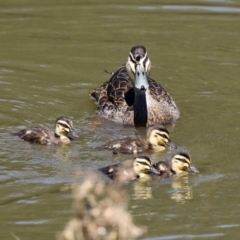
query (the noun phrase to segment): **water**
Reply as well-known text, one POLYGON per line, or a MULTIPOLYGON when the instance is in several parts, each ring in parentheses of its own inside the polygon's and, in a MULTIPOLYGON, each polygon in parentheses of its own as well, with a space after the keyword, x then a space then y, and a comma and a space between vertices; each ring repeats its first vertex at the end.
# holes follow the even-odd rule
MULTIPOLYGON (((129 51, 134 44, 145 44, 152 62, 151 77, 160 82, 176 101, 181 113, 181 117, 174 127, 169 127, 172 138, 179 148, 189 150, 195 166, 201 171, 200 176, 191 176, 173 180, 156 181, 146 186, 136 183, 127 185, 126 190, 130 210, 136 223, 148 227, 148 232, 144 239, 152 240, 171 239, 238 239, 240 227, 239 216, 239 145, 240 141, 239 116, 239 77, 240 1, 153 1, 149 3, 145 1, 122 1, 120 5, 106 1, 97 2, 59 1, 43 1, 36 3, 28 0, 20 1, 1 2, 0 14, 1 30, 0 80, 0 139, 1 173, 0 177, 1 191, 0 207, 1 211, 1 239, 54 239, 72 215, 72 203, 71 190, 72 184, 80 180, 78 176, 80 169, 94 171, 99 167, 123 160, 126 156, 113 156, 108 152, 95 152, 94 147, 119 136, 138 134, 145 137, 145 129, 128 128, 107 122, 95 115, 96 106, 89 96, 89 91, 110 78, 103 69, 115 69, 125 62, 129 51), (10 135, 25 126, 40 124, 52 127, 56 118, 64 114, 73 118, 74 124, 81 137, 68 146, 56 148, 33 146, 10 135)), ((155 162, 163 157, 162 153, 151 156, 155 162)))

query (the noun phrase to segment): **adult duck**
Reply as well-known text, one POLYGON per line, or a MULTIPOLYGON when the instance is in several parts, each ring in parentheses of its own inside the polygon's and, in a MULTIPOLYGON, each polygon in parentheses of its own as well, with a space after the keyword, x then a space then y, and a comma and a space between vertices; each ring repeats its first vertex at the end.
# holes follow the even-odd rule
POLYGON ((140 126, 148 126, 158 124, 165 124, 174 123, 179 118, 180 114, 178 108, 170 95, 165 91, 163 87, 154 80, 149 77, 151 67, 151 63, 144 46, 133 46, 130 52, 126 63, 114 72, 112 72, 112 76, 109 81, 106 82, 98 88, 91 91, 91 95, 96 101, 98 107, 97 109, 97 113, 107 119, 120 124, 140 126))

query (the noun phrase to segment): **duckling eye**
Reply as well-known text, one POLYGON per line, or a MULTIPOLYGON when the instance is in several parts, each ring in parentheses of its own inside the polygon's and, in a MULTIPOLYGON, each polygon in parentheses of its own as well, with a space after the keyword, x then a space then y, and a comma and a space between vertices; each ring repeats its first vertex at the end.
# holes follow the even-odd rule
POLYGON ((61 123, 58 124, 65 128, 69 128, 68 125, 61 123))
POLYGON ((187 171, 188 169, 187 165, 186 167, 185 165, 183 168, 184 171, 187 171))

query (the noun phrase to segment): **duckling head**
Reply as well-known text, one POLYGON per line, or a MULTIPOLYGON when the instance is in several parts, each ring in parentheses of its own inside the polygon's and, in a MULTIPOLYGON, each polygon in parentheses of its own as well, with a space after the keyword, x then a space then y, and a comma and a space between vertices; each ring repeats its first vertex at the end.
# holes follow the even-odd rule
POLYGON ((170 136, 169 132, 165 127, 161 126, 157 126, 150 129, 149 128, 148 135, 148 142, 150 143, 151 147, 154 151, 159 152, 164 151, 167 147, 176 148, 176 146, 172 141, 170 138, 170 136))
POLYGON ((71 119, 65 116, 61 116, 56 120, 55 127, 55 135, 59 137, 63 141, 68 141, 72 138, 70 137, 78 137, 78 136, 75 131, 73 127, 73 123, 71 119))
POLYGON ((174 155, 171 160, 171 168, 173 172, 177 175, 180 175, 186 173, 199 173, 198 169, 194 166, 192 165, 190 155, 186 153, 182 152, 181 152, 174 155))
POLYGON ((132 81, 134 81, 136 69, 136 65, 138 64, 142 65, 147 76, 149 76, 151 67, 151 63, 149 58, 145 47, 140 45, 136 46, 133 46, 129 54, 126 64, 126 68, 129 76, 132 81))
POLYGON ((158 170, 156 168, 152 167, 150 158, 146 156, 139 156, 135 158, 133 165, 133 169, 135 173, 138 177, 138 178, 142 178, 145 177, 150 174, 154 174, 158 175, 160 174, 158 170))

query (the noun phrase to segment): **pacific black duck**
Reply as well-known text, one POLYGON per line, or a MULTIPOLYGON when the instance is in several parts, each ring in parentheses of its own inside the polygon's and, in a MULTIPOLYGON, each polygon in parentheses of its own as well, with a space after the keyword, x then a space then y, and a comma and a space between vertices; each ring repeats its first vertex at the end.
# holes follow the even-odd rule
POLYGON ((97 109, 97 113, 107 119, 115 122, 121 124, 140 126, 147 126, 159 124, 165 124, 174 123, 179 118, 180 114, 178 108, 170 95, 165 91, 163 87, 154 80, 149 77, 151 67, 151 63, 144 46, 133 46, 130 52, 126 63, 115 71, 109 81, 106 82, 98 88, 91 91, 91 95, 96 101, 98 107, 97 109))

